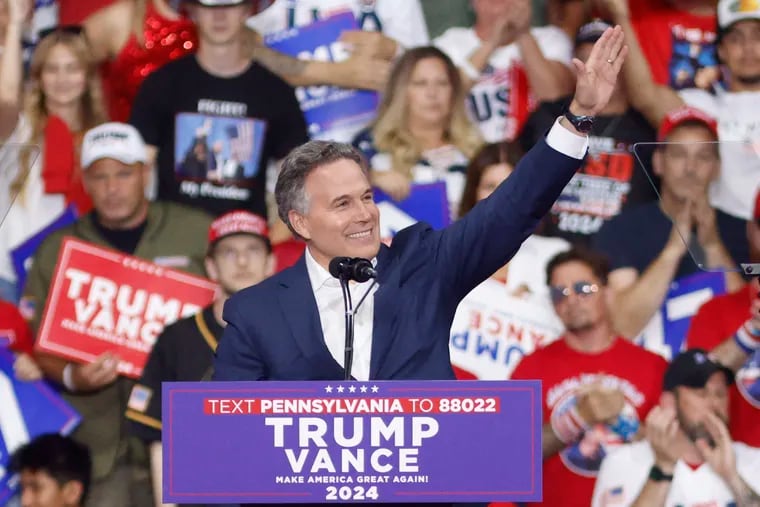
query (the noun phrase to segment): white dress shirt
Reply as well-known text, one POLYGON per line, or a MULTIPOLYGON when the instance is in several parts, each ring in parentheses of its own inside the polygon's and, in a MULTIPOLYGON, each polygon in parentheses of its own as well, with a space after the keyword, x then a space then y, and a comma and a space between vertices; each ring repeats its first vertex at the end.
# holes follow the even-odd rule
MULTIPOLYGON (((322 331, 326 346, 337 363, 344 368, 345 336, 345 315, 342 292, 339 280, 333 277, 325 268, 318 264, 307 247, 305 251, 306 267, 316 302, 322 331)), ((373 286, 371 280, 363 283, 353 282, 349 284, 353 304, 355 309, 366 292, 371 291, 356 312, 354 319, 354 353, 351 373, 356 380, 369 380, 372 345, 374 306, 374 295, 378 288, 377 283, 373 286)), ((547 144, 552 148, 572 158, 582 159, 588 147, 588 138, 577 135, 558 124, 559 118, 547 135, 547 144)))
MULTIPOLYGON (((339 280, 335 278, 313 258, 308 247, 305 256, 307 270, 316 302, 324 340, 331 354, 338 364, 344 367, 345 343, 345 314, 342 291, 339 280)), ((369 380, 374 309, 374 295, 379 285, 372 286, 372 280, 363 283, 350 282, 349 286, 353 306, 356 312, 354 318, 354 349, 351 373, 356 380, 369 380), (357 305, 368 290, 371 291, 356 311, 357 305)))

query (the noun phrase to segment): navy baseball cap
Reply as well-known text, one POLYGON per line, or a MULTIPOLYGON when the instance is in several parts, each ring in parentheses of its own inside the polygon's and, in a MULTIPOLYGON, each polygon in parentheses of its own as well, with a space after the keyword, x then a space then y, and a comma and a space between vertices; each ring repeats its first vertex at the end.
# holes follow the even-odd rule
POLYGON ((715 372, 723 372, 729 385, 734 382, 734 374, 731 370, 711 359, 707 352, 702 349, 690 349, 681 353, 673 359, 666 370, 663 383, 663 391, 672 391, 679 386, 691 388, 703 388, 715 372))

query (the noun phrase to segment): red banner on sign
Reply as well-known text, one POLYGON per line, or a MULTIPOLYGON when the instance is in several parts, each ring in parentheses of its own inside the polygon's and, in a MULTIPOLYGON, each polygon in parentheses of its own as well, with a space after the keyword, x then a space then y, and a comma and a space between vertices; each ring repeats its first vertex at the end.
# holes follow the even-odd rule
POLYGON ((156 339, 165 326, 179 319, 196 313, 212 302, 217 285, 207 279, 159 266, 151 262, 71 238, 66 238, 62 243, 37 342, 36 349, 86 364, 105 352, 112 352, 120 357, 119 372, 128 377, 139 378, 156 339))

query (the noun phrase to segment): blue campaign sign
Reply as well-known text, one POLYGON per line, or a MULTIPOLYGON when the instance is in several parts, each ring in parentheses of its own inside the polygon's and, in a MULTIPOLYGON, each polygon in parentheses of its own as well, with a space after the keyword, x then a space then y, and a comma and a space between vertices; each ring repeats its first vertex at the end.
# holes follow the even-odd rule
POLYGON ((292 503, 296 504, 358 502, 405 503, 519 501, 541 501, 542 495, 541 414, 541 385, 539 381, 380 381, 374 382, 276 381, 268 382, 175 382, 162 384, 163 442, 163 502, 190 504, 205 503, 292 503))
POLYGON ((699 272, 672 282, 663 304, 652 320, 636 341, 646 348, 662 355, 670 360, 682 350, 691 320, 702 304, 714 297, 726 293, 725 274, 721 272, 699 272))
POLYGON ((409 195, 404 201, 395 201, 381 190, 374 188, 374 197, 380 211, 380 223, 381 235, 382 239, 391 238, 398 231, 419 221, 427 223, 437 231, 450 225, 450 212, 445 181, 440 181, 435 183, 423 184, 413 184, 409 195))
POLYGON ((702 304, 713 297, 726 293, 725 280, 725 274, 721 272, 703 272, 673 281, 661 310, 663 315, 665 344, 670 347, 672 357, 678 354, 682 347, 692 318, 702 304))
POLYGON ((80 416, 52 389, 42 381, 24 382, 15 379, 12 366, 14 357, 9 350, 0 347, 0 398, 2 405, 0 412, 0 505, 4 504, 13 494, 16 489, 18 478, 10 475, 7 469, 10 456, 16 449, 38 435, 56 432, 66 435, 71 433, 80 421, 80 416))
POLYGON ((17 285, 19 291, 23 289, 27 274, 28 264, 39 246, 46 237, 54 231, 73 223, 77 220, 77 215, 75 206, 71 205, 55 220, 43 229, 10 252, 14 268, 17 278, 17 285))
MULTIPOLYGON (((378 105, 378 93, 370 91, 347 89, 324 85, 320 86, 297 87, 296 94, 308 125, 310 136, 315 137, 337 128, 363 127, 374 115, 378 105)), ((343 31, 360 29, 352 12, 344 12, 299 28, 292 28, 267 36, 265 42, 268 46, 281 52, 300 59, 338 62, 347 59, 349 55, 344 45, 338 39, 343 31)))

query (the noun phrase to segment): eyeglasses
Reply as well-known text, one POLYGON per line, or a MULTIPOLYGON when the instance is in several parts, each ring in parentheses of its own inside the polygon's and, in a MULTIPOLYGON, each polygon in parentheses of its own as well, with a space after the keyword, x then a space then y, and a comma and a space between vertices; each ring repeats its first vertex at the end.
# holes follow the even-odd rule
POLYGON ((83 26, 79 25, 61 25, 39 31, 38 34, 38 40, 42 40, 49 35, 56 33, 63 33, 75 35, 79 35, 83 34, 84 30, 83 26))
POLYGON ((550 286, 550 295, 552 302, 556 304, 562 301, 574 293, 579 296, 585 297, 598 292, 600 287, 596 284, 585 281, 580 281, 573 284, 569 287, 561 286, 550 286))

